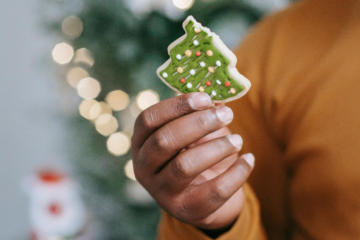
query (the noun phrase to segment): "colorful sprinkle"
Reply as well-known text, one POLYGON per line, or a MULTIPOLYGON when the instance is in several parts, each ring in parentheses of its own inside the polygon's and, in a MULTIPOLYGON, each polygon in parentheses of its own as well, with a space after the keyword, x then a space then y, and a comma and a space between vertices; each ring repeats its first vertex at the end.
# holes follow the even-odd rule
POLYGON ((203 67, 205 67, 206 64, 204 62, 200 62, 200 66, 203 67))
POLYGON ((210 73, 214 73, 214 68, 213 67, 209 67, 208 70, 210 73))
POLYGON ((177 70, 178 73, 182 74, 183 72, 183 68, 182 67, 178 67, 177 70))
POLYGON ((196 47, 199 43, 197 40, 194 40, 193 43, 196 47))
POLYGON ((201 31, 201 29, 200 28, 196 28, 194 29, 195 33, 200 33, 201 31))
POLYGON ((184 82, 186 81, 185 78, 183 78, 179 81, 182 83, 186 83, 184 82))
POLYGON ((205 88, 204 90, 204 87, 200 86, 202 87, 198 87, 200 88, 198 89, 200 92, 204 92, 205 88))
POLYGON ((216 83, 219 85, 221 85, 221 81, 220 80, 216 80, 216 83))
POLYGON ((177 54, 176 57, 178 60, 181 60, 182 56, 179 54, 177 54))
POLYGON ((231 85, 230 82, 225 82, 225 86, 228 87, 231 85))
POLYGON ((220 67, 221 66, 221 62, 220 61, 216 61, 216 65, 220 67))
POLYGON ((195 70, 193 69, 191 69, 190 72, 191 75, 195 75, 195 70))
POLYGON ((230 91, 231 94, 235 94, 236 93, 236 89, 235 88, 231 88, 230 91))
POLYGON ((210 81, 206 81, 206 85, 209 86, 211 86, 211 82, 210 81))
POLYGON ((207 53, 208 56, 213 56, 213 51, 212 50, 208 50, 207 53))
POLYGON ((165 78, 169 77, 167 76, 169 75, 165 72, 161 75, 165 78))
POLYGON ((187 88, 192 88, 192 84, 191 83, 187 83, 186 87, 187 85, 187 88))
POLYGON ((211 94, 212 96, 216 96, 216 91, 214 89, 211 94))
POLYGON ((201 52, 199 51, 197 51, 196 54, 197 57, 201 56, 201 52))
POLYGON ((186 56, 189 57, 190 57, 192 53, 191 50, 186 50, 185 53, 186 56))

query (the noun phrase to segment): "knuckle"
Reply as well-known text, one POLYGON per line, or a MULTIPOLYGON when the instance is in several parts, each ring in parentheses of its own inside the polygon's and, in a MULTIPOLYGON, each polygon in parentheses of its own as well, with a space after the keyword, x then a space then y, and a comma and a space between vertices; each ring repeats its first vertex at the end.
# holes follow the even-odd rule
POLYGON ((155 132, 154 135, 154 143, 157 150, 162 151, 167 149, 171 146, 169 146, 169 141, 166 136, 166 135, 160 132, 155 132))
POLYGON ((177 115, 183 115, 191 111, 191 108, 189 104, 189 96, 186 96, 184 95, 179 97, 178 101, 175 102, 175 109, 177 113, 177 115))
POLYGON ((191 171, 192 167, 190 163, 189 159, 186 158, 180 155, 173 160, 173 174, 178 178, 183 178, 187 177, 191 175, 191 171))
POLYGON ((212 192, 213 198, 217 201, 226 201, 228 198, 228 192, 227 188, 223 185, 217 184, 217 186, 216 184, 212 190, 212 192))
POLYGON ((198 127, 202 129, 207 129, 212 128, 214 121, 216 121, 216 119, 214 115, 209 111, 204 111, 197 115, 196 119, 195 117, 195 122, 198 127))
POLYGON ((144 111, 140 114, 138 118, 140 119, 140 123, 147 129, 152 129, 154 124, 153 117, 153 113, 152 113, 148 110, 146 110, 144 111))

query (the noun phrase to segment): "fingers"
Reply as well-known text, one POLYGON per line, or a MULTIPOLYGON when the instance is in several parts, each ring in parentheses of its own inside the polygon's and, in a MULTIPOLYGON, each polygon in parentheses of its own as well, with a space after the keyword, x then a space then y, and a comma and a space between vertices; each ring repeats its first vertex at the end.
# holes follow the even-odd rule
POLYGON ((241 149, 243 141, 239 135, 235 134, 215 139, 201 144, 182 153, 177 156, 162 169, 158 177, 160 179, 168 179, 162 185, 170 191, 179 192, 186 188, 192 181, 196 177, 203 172, 227 157, 236 153, 241 149), (173 182, 177 182, 176 186, 174 186, 173 182))
POLYGON ((242 156, 231 166, 223 173, 215 178, 200 185, 194 186, 190 186, 188 191, 183 197, 182 201, 182 206, 177 214, 189 220, 189 216, 191 216, 190 222, 200 221, 208 216, 222 206, 233 194, 239 190, 246 181, 250 174, 254 166, 254 156, 251 154, 246 154, 242 156))
POLYGON ((183 149, 190 144, 200 139, 206 135, 219 129, 230 123, 233 118, 233 113, 230 108, 224 106, 222 107, 214 108, 192 113, 171 122, 159 129, 147 139, 140 151, 140 156, 147 156, 148 161, 144 162, 147 171, 158 172, 163 166, 183 149))
POLYGON ((132 146, 137 149, 144 143, 148 136, 149 136, 157 129, 167 123, 177 118, 195 111, 205 109, 211 107, 211 98, 205 93, 188 93, 190 94, 185 94, 169 99, 163 101, 147 109, 140 114, 135 123, 135 132, 134 136, 132 140, 132 146))

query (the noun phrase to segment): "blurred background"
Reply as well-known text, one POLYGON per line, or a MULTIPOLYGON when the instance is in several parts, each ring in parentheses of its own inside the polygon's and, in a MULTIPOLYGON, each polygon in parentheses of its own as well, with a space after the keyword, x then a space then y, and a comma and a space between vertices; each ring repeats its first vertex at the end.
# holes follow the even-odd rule
POLYGON ((190 14, 221 37, 228 47, 234 48, 239 44, 250 27, 263 16, 286 6, 290 0, 63 0, 2 0, 0 12, 0 132, 2 137, 0 143, 0 239, 8 240, 23 239, 118 239, 134 240, 155 239, 160 210, 154 201, 136 181, 134 177, 129 149, 134 121, 141 111, 161 100, 174 96, 174 92, 167 88, 156 76, 155 70, 168 59, 167 46, 183 34, 182 21, 190 14))

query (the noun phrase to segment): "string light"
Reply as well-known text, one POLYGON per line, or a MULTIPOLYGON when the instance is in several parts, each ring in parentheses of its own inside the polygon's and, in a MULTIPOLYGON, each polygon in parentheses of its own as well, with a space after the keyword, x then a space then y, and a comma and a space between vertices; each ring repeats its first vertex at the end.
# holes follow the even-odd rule
POLYGON ((107 113, 108 114, 112 115, 112 111, 110 107, 107 103, 103 102, 96 102, 98 103, 94 104, 90 110, 91 115, 95 117, 92 119, 96 119, 99 115, 107 113))
POLYGON ((181 10, 186 10, 190 8, 191 8, 194 3, 194 0, 172 0, 174 5, 181 10))
POLYGON ((91 120, 95 119, 99 114, 94 113, 92 110, 95 105, 99 103, 95 100, 91 99, 89 100, 83 100, 80 105, 79 108, 80 115, 85 118, 91 120))
POLYGON ((118 132, 113 134, 108 138, 107 143, 107 145, 108 151, 112 154, 116 156, 120 156, 125 154, 129 151, 130 147, 130 140, 128 135, 122 132, 118 132))
POLYGON ((119 111, 124 109, 128 106, 129 102, 129 98, 128 94, 123 91, 119 90, 115 90, 107 94, 105 100, 110 106, 114 111, 119 111))
POLYGON ((79 96, 85 99, 91 99, 96 98, 99 94, 101 90, 100 84, 96 79, 89 77, 81 79, 82 80, 78 83, 77 90, 79 96))
POLYGON ((52 51, 52 56, 55 62, 56 62, 60 64, 65 64, 70 62, 74 55, 74 52, 73 47, 66 43, 60 43, 56 45, 52 51))
POLYGON ((131 137, 132 137, 134 129, 134 125, 127 125, 123 130, 123 132, 127 134, 131 137))
POLYGON ((105 114, 101 114, 96 120, 95 122, 95 126, 97 131, 104 136, 108 136, 112 134, 117 131, 118 127, 118 123, 115 117, 110 114, 106 113, 105 114))
POLYGON ((127 177, 132 180, 136 181, 135 172, 134 174, 133 162, 132 160, 128 160, 125 165, 124 168, 124 172, 127 177))
POLYGON ((89 76, 88 72, 83 69, 79 67, 73 67, 68 73, 66 79, 67 77, 67 81, 72 87, 76 88, 81 79, 85 78, 89 76))
POLYGON ((81 48, 81 49, 76 50, 74 58, 74 60, 73 60, 75 64, 80 63, 86 64, 87 65, 91 67, 94 63, 94 59, 93 54, 89 50, 85 48, 81 48))
POLYGON ((142 110, 144 110, 153 105, 159 102, 159 95, 155 92, 151 90, 147 90, 139 93, 136 100, 137 102, 138 107, 142 110))
POLYGON ((62 31, 68 36, 72 38, 76 38, 80 36, 83 30, 83 25, 82 21, 79 17, 75 16, 69 16, 65 18, 62 23, 62 31))
POLYGON ((134 102, 130 105, 130 112, 133 117, 133 118, 137 118, 138 116, 142 111, 139 107, 136 101, 134 102))

